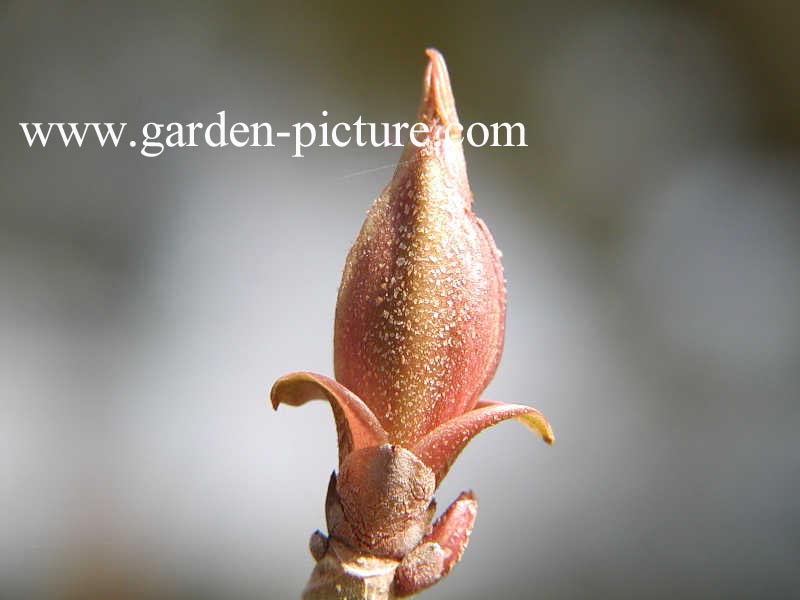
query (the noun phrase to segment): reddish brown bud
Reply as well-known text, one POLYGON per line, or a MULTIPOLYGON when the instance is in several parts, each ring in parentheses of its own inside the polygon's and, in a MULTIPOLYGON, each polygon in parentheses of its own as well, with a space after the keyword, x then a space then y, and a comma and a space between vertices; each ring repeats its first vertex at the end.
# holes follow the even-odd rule
POLYGON ((379 419, 392 442, 409 445, 441 423, 472 408, 495 372, 502 350, 505 315, 505 289, 499 253, 486 226, 471 211, 472 195, 467 178, 462 146, 448 137, 447 127, 459 123, 444 60, 436 50, 429 50, 419 120, 430 128, 421 148, 409 142, 392 180, 373 205, 347 259, 338 298, 334 338, 335 378, 362 399, 379 419))

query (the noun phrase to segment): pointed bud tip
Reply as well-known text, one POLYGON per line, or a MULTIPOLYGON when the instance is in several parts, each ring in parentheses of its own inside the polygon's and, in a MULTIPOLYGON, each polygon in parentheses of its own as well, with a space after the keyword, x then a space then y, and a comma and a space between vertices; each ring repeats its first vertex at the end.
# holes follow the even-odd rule
POLYGON ((455 106, 455 102, 447 68, 444 58, 440 52, 434 48, 429 48, 425 51, 429 61, 424 74, 422 100, 419 112, 419 119, 430 124, 437 122, 445 127, 458 123, 458 117, 455 106))

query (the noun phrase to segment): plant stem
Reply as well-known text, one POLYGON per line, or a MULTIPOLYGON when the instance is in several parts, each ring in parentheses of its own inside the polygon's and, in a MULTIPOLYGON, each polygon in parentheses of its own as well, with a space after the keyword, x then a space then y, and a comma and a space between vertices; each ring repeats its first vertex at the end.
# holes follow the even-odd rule
POLYGON ((303 592, 302 600, 395 600, 392 582, 399 562, 391 559, 384 559, 356 554, 348 548, 335 540, 330 540, 325 554, 317 563, 303 592))

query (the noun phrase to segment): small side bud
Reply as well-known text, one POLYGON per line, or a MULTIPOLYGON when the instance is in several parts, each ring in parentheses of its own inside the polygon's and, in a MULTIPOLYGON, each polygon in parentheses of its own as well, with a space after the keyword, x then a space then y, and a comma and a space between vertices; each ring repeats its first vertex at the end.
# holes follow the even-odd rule
POLYGON ((329 542, 328 538, 321 531, 317 530, 311 535, 309 542, 310 552, 315 561, 319 561, 323 558, 327 551, 329 542))
POLYGON ((394 590, 396 598, 401 598, 415 594, 437 583, 443 576, 445 560, 444 550, 436 542, 427 542, 421 544, 406 556, 396 570, 394 580, 394 590))
POLYGON ((446 576, 460 559, 468 544, 477 512, 477 502, 471 490, 461 493, 440 518, 434 523, 431 531, 416 548, 404 557, 395 574, 394 587, 396 597, 400 598, 415 594, 433 585, 446 576))

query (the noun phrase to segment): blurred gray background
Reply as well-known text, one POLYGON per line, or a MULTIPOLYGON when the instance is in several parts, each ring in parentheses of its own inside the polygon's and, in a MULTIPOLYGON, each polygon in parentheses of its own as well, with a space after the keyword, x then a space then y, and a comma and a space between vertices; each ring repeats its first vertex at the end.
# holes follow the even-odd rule
POLYGON ((208 121, 223 109, 230 120, 265 121, 285 127, 329 113, 328 121, 411 121, 416 114, 427 45, 440 47, 448 61, 462 122, 525 122, 529 148, 466 148, 477 213, 487 222, 503 252, 510 300, 504 359, 486 397, 534 405, 549 417, 558 439, 550 449, 513 422, 488 430, 467 448, 437 495, 442 505, 470 487, 481 501, 476 529, 461 565, 425 598, 786 598, 800 586, 800 82, 800 7, 793 1, 582 2, 557 0, 512 4, 209 3, 0 2, 0 598, 135 598, 252 599, 297 597, 312 567, 306 539, 323 521, 324 492, 337 457, 330 409, 322 403, 272 413, 266 396, 275 377, 296 369, 332 373, 332 320, 341 266, 370 203, 388 180, 401 149, 317 148, 294 160, 290 148, 182 149, 148 160, 129 148, 27 148, 19 121, 124 121, 137 131, 146 121, 208 121))

